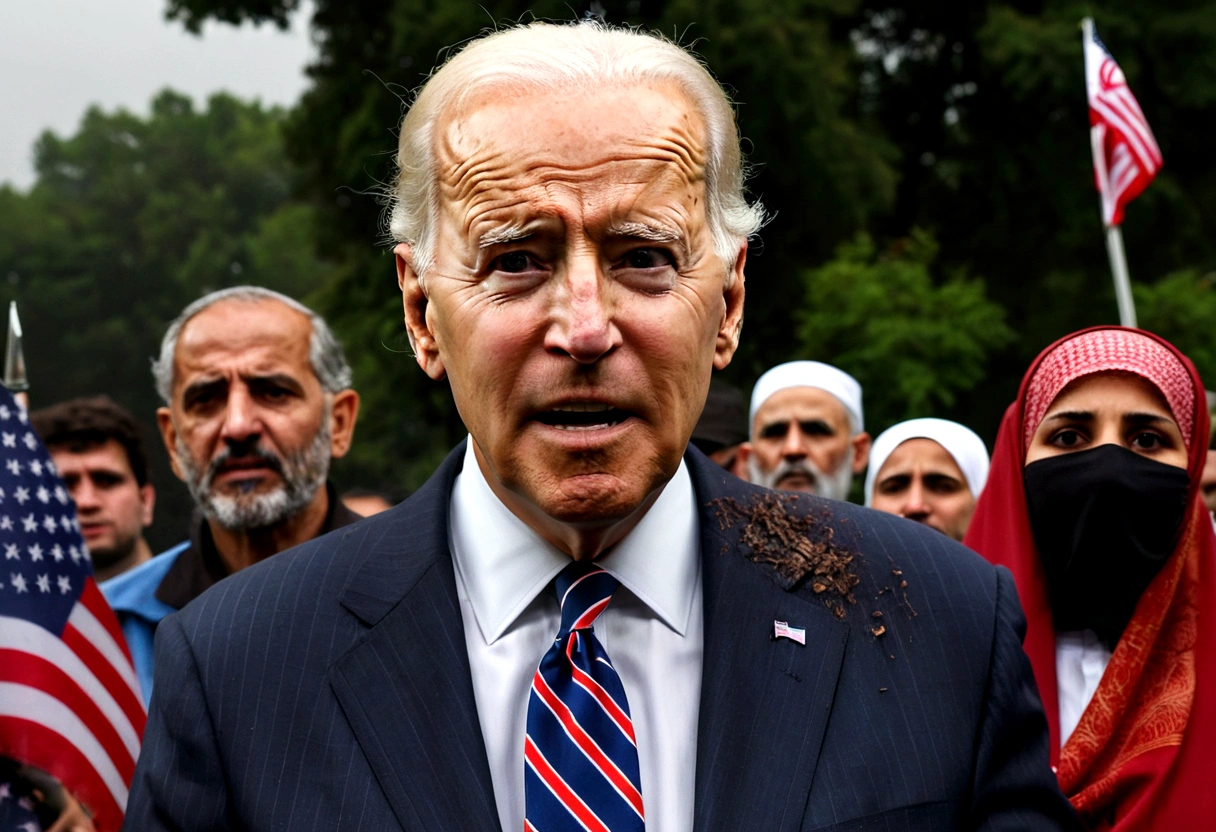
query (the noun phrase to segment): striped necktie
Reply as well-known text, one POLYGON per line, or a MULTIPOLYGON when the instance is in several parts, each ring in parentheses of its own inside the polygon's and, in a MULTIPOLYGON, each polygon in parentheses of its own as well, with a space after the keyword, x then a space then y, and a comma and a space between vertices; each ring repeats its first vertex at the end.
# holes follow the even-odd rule
POLYGON ((560 632, 534 674, 529 700, 525 746, 525 832, 642 832, 645 828, 638 755, 632 722, 622 681, 593 632, 592 624, 609 604, 619 582, 594 563, 577 561, 562 570, 555 582, 562 613, 560 632))

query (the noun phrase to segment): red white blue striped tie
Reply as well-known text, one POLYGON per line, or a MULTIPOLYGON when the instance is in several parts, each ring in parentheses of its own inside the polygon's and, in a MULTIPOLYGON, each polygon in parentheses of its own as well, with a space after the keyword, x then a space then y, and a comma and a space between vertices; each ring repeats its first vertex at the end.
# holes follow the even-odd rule
POLYGON ((621 680, 593 631, 592 624, 609 603, 619 582, 592 562, 575 562, 561 572, 555 583, 562 610, 561 628, 553 645, 545 654, 533 679, 528 709, 525 745, 525 832, 642 832, 645 828, 637 747, 627 700, 621 680))

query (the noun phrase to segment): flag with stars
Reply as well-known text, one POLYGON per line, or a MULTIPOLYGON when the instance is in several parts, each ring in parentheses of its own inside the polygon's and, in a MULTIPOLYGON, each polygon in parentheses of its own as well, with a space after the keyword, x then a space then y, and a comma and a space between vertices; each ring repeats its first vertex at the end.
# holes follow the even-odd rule
POLYGON ((0 385, 0 754, 51 773, 92 813, 98 832, 116 832, 121 825, 146 717, 134 667, 119 625, 93 578, 91 562, 79 529, 75 507, 58 477, 51 459, 28 423, 28 415, 0 385))

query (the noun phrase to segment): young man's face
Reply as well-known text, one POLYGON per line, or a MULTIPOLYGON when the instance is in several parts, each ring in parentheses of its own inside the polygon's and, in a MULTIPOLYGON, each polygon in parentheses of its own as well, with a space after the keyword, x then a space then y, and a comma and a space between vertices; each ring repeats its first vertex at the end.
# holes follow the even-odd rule
POLYGON ((137 481, 124 448, 118 441, 111 440, 76 451, 63 447, 51 447, 50 455, 76 505, 81 531, 96 568, 100 570, 118 562, 131 553, 142 536, 143 529, 153 523, 154 491, 150 483, 141 487, 137 481))

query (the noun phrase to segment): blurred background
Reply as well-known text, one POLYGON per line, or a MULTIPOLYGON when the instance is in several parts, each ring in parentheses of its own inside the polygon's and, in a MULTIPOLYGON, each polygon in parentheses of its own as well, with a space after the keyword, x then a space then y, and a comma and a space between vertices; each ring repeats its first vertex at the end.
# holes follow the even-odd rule
POLYGON ((452 47, 492 26, 534 18, 568 20, 587 13, 656 30, 696 49, 733 94, 753 171, 750 188, 773 217, 748 255, 747 314, 741 351, 724 377, 746 390, 765 367, 799 356, 830 361, 862 381, 871 434, 903 418, 935 414, 968 423, 989 442, 1029 360, 1051 340, 1083 326, 1118 320, 1093 183, 1079 22, 1091 14, 1146 114, 1166 160, 1162 174, 1129 209, 1123 227, 1140 322, 1188 352, 1212 387, 1216 378, 1216 4, 1170 0, 1093 3, 900 0, 634 0, 593 2, 456 0, 7 0, 0 16, 0 301, 19 301, 34 408, 79 395, 107 393, 141 417, 153 447, 159 506, 149 541, 157 551, 181 538, 190 498, 170 473, 154 427, 155 395, 148 366, 168 322, 190 301, 207 291, 244 282, 264 285, 299 298, 327 317, 345 343, 363 404, 352 454, 334 467, 336 484, 402 493, 418 486, 464 432, 445 385, 428 381, 408 354, 391 252, 384 242, 380 195, 391 180, 395 130, 410 94, 452 47))

